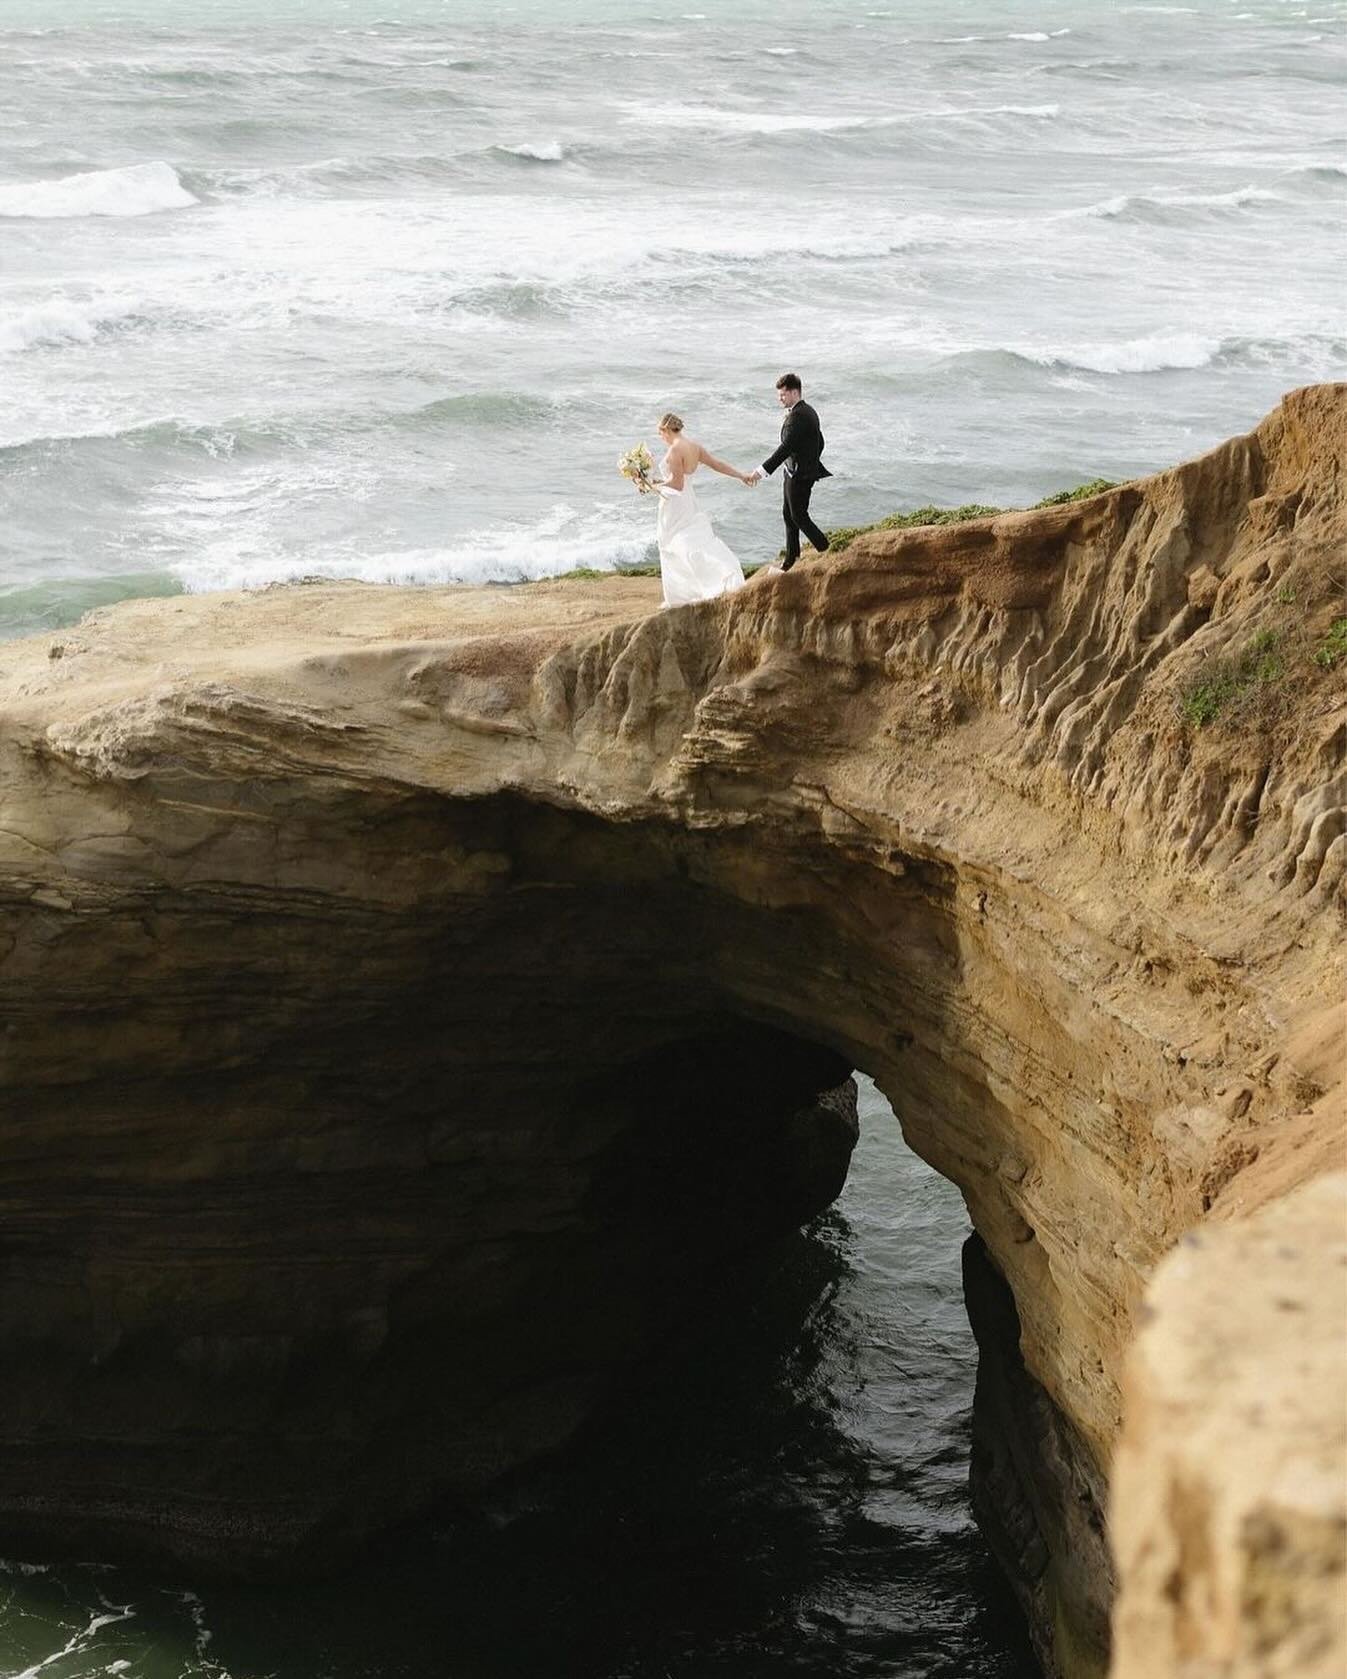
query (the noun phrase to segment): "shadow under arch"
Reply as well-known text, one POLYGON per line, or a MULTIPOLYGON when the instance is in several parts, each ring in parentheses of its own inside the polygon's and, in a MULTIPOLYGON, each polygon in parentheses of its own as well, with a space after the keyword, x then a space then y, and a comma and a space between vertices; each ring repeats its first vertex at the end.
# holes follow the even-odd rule
POLYGON ((99 1135, 114 1092, 118 1122, 138 1147, 121 1161, 116 1198, 97 1199, 98 1171, 67 1171, 48 1188, 54 1216, 79 1223, 104 1294, 55 1338, 47 1380, 63 1397, 68 1437, 11 1430, 0 1519, 21 1544, 136 1557, 202 1572, 266 1575, 328 1568, 448 1491, 469 1498, 567 1442, 716 1268, 806 1219, 838 1192, 846 1163, 835 1119, 816 1101, 857 1065, 880 1080, 921 1150, 977 1202, 968 1119, 988 1092, 975 1056, 959 1047, 967 941, 955 902, 976 887, 940 858, 812 845, 810 820, 792 834, 607 817, 512 795, 457 800, 313 782, 286 824, 293 856, 326 855, 340 892, 289 889, 270 855, 256 875, 111 905, 94 930, 74 928, 123 979, 85 1042, 89 1077, 35 1096, 36 1111, 74 1138, 99 1135), (182 1034, 177 1058, 163 1070, 143 1064, 144 1022, 182 1034), (129 1326, 90 1370, 89 1344, 107 1315, 129 1326), (84 1478, 58 1510, 34 1489, 65 1484, 72 1449, 84 1478), (188 1284, 171 1294, 151 1274, 171 1263, 188 1284), (154 962, 144 960, 145 916, 154 915, 154 962))

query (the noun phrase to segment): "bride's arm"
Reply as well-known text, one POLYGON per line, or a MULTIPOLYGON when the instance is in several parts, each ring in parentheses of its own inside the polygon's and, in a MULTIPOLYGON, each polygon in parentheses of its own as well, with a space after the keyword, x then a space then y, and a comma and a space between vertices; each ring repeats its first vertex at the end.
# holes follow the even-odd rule
POLYGON ((747 475, 741 472, 714 456, 703 446, 698 444, 698 457, 700 462, 715 471, 724 475, 732 477, 742 482, 747 482, 747 475))

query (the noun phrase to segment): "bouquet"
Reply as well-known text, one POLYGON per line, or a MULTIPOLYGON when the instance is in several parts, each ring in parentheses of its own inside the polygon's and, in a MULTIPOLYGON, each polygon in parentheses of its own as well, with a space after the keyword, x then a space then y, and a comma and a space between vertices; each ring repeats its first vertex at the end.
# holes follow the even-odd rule
POLYGON ((623 477, 634 483, 640 493, 645 493, 652 488, 651 473, 653 466, 653 459, 646 445, 642 443, 629 450, 619 458, 618 469, 623 477))

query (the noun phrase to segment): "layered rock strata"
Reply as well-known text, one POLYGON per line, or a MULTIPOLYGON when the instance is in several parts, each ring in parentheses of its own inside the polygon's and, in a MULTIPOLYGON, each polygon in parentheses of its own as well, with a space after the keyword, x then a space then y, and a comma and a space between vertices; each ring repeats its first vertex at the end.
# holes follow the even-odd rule
MULTIPOLYGON (((1129 1462, 1111 1519, 1106 1488, 1123 1418, 1124 1367, 1157 1262, 1198 1226, 1231 1234, 1339 1163, 1343 709, 1331 651, 1340 606, 1347 388, 1294 392, 1257 430, 1183 466, 1081 503, 951 527, 883 533, 718 602, 661 613, 646 581, 424 592, 336 585, 129 604, 94 614, 71 633, 0 647, 0 938, 5 1016, 0 1343, 11 1378, 0 1398, 0 1528, 99 1545, 156 1544, 199 1564, 261 1567, 328 1555, 445 1489, 469 1487, 565 1436, 668 1310, 688 1306, 733 1246, 813 1207, 840 1181, 847 1127, 810 1102, 855 1065, 877 1078, 914 1148, 961 1187, 1004 1306, 991 1339, 1023 1366, 995 1383, 1027 1425, 984 1461, 983 1511, 1005 1537, 1049 1672, 1102 1673, 1111 1586, 1104 1521, 1119 1534, 1124 1674, 1272 1674, 1256 1651, 1299 1636, 1302 1578, 1322 1597, 1341 1577, 1341 1484, 1280 1538, 1277 1616, 1254 1615, 1224 1570, 1220 1643, 1183 1595, 1193 1558, 1228 1545, 1236 1504, 1153 1496, 1148 1474, 1198 1486, 1247 1425, 1223 1372, 1258 1368, 1263 1320, 1244 1296, 1284 1284, 1252 1265, 1237 1297, 1203 1282, 1221 1332, 1176 1399, 1143 1338, 1127 1377, 1129 1462), (1219 1417, 1203 1435, 1174 1424, 1188 1403, 1219 1417)), ((1344 1460, 1323 1380, 1306 1386, 1319 1474, 1344 1460)), ((1285 1449, 1252 1456, 1240 1510, 1264 1509, 1285 1449)), ((1285 1443, 1311 1425, 1295 1406, 1272 1407, 1264 1438, 1285 1443)), ((1332 1356, 1319 1326, 1304 1349, 1316 1371, 1332 1356)), ((1171 1282, 1157 1309, 1190 1335, 1171 1282)))

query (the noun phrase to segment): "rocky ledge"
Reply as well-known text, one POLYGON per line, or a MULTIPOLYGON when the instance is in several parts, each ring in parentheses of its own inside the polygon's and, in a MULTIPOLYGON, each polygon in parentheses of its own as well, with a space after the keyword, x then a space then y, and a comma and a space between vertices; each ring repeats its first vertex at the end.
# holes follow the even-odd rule
POLYGON ((1344 1654, 1343 1226, 1340 913, 1347 861, 1340 670, 1347 386, 1297 391, 1253 432, 1185 465, 1083 502, 957 526, 881 533, 722 601, 658 614, 651 581, 432 592, 336 585, 124 604, 63 633, 0 647, 0 975, 4 1020, 0 1138, 0 1528, 9 1543, 74 1546, 255 1573, 322 1563, 443 1492, 469 1490, 562 1440, 743 1245, 806 1216, 837 1190, 854 1133, 843 1082, 853 1066, 879 1081, 914 1148, 962 1188, 977 1232, 967 1277, 983 1355, 974 1489, 987 1530, 1022 1594, 1049 1672, 1102 1673, 1118 1566, 1114 1670, 1120 1677, 1338 1674, 1344 1654))

